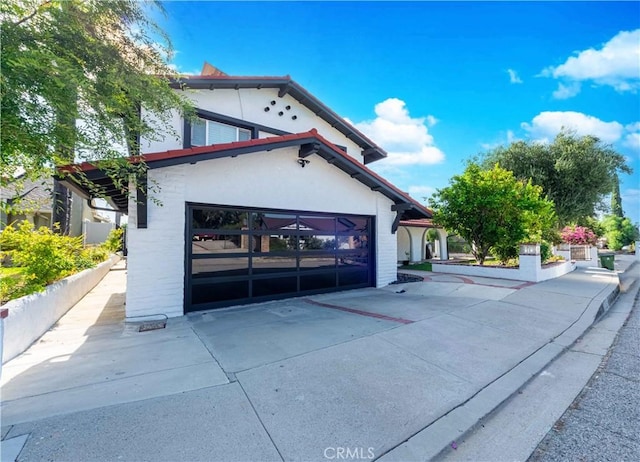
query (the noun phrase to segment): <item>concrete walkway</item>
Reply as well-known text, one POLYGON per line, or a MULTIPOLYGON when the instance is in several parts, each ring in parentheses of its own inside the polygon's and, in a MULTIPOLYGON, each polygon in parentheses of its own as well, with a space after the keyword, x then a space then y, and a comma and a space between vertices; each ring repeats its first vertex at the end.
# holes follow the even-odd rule
MULTIPOLYGON (((166 329, 143 332, 123 321, 125 268, 116 266, 103 281, 32 347, 2 368, 2 460, 13 460, 9 447, 23 460, 320 460, 340 458, 338 454, 385 460, 427 460, 435 456, 515 392, 584 333, 597 316, 610 307, 618 291, 617 273, 595 268, 577 271, 561 278, 533 285, 485 278, 470 278, 466 281, 440 274, 427 282, 393 285, 383 289, 365 289, 201 313, 169 320, 166 329)), ((616 262, 622 271, 631 261, 622 259, 616 262)))

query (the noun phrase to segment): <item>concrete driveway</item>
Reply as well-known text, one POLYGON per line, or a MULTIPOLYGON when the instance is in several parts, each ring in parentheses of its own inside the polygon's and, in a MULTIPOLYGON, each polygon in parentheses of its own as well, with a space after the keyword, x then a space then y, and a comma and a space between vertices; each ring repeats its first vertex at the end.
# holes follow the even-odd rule
POLYGON ((427 282, 393 285, 383 289, 365 289, 192 314, 169 321, 166 329, 140 333, 113 314, 122 311, 122 303, 105 294, 124 291, 122 275, 112 271, 102 283, 106 305, 96 298, 78 311, 78 306, 27 352, 6 365, 3 372, 2 421, 5 440, 29 434, 19 460, 303 460, 370 459, 408 453, 390 451, 422 432, 435 421, 465 403, 548 345, 584 315, 586 308, 618 283, 616 275, 579 273, 567 279, 534 285, 512 281, 462 278, 435 274, 427 282))

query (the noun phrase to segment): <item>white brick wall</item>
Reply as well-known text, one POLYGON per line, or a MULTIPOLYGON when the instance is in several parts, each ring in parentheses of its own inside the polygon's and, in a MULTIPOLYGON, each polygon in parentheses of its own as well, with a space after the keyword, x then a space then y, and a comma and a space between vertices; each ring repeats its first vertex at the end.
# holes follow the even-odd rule
POLYGON ((135 202, 130 202, 127 309, 127 317, 160 314, 178 316, 183 314, 185 251, 185 202, 192 202, 237 206, 258 207, 336 213, 346 213, 376 216, 377 286, 383 286, 396 280, 396 235, 390 233, 395 214, 391 209, 392 201, 358 182, 318 156, 310 156, 311 163, 302 169, 297 163, 297 148, 287 148, 243 155, 234 158, 226 158, 152 170, 149 171, 149 182, 156 180, 162 191, 154 195, 163 205, 148 201, 148 229, 136 229, 135 202))
POLYGON ((184 189, 186 180, 185 173, 185 165, 177 166, 149 171, 149 185, 155 180, 162 189, 157 193, 151 193, 160 202, 162 206, 148 200, 148 229, 136 229, 136 202, 130 199, 129 209, 131 213, 128 228, 128 272, 126 306, 127 317, 134 317, 161 314, 169 316, 183 315, 185 223, 185 208, 184 189))
POLYGON ((377 269, 376 287, 383 287, 396 280, 397 276, 397 235, 391 233, 391 229, 396 213, 391 210, 392 201, 378 193, 376 197, 377 203, 376 235, 377 269))

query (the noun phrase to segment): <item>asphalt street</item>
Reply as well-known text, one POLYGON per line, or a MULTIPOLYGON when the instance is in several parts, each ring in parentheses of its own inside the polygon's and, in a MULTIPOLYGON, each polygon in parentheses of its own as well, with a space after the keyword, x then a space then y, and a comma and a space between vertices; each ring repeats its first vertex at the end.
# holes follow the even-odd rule
POLYGON ((640 311, 638 307, 640 300, 640 293, 635 299, 633 310, 618 335, 608 355, 587 385, 542 441, 529 459, 530 462, 573 461, 636 461, 640 459, 640 311))

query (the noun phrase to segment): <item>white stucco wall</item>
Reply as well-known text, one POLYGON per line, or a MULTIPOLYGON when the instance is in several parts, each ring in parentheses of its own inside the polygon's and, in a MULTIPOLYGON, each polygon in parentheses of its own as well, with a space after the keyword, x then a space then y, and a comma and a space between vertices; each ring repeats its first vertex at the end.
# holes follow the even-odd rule
POLYGON ((407 228, 403 226, 399 226, 397 232, 397 261, 402 262, 400 261, 410 260, 411 250, 411 245, 410 236, 409 232, 407 228))
POLYGON ((540 255, 519 255, 520 264, 518 268, 510 268, 444 263, 432 262, 432 272, 437 273, 443 273, 504 279, 532 282, 539 282, 559 277, 575 270, 576 266, 573 262, 567 261, 558 263, 544 267, 541 266, 540 255))
MULTIPOLYGON (((239 119, 292 133, 306 132, 314 128, 324 137, 333 143, 347 148, 347 153, 362 163, 361 148, 289 95, 279 98, 277 89, 245 89, 233 90, 217 89, 213 91, 207 90, 188 90, 182 93, 192 100, 197 108, 225 115, 239 119), (271 108, 268 112, 263 111, 265 107, 271 108), (276 105, 270 105, 271 101, 275 101, 276 105), (284 112, 281 117, 278 112, 284 112), (296 120, 291 119, 295 114, 296 120), (286 106, 292 108, 287 111, 286 106)), ((168 135, 162 140, 151 141, 143 139, 141 143, 143 153, 158 152, 174 149, 182 149, 183 121, 177 113, 173 112, 170 118, 180 138, 168 135)), ((260 137, 275 136, 266 132, 260 132, 260 137)), ((142 112, 145 116, 150 117, 148 113, 142 112)))
POLYGON ((214 160, 150 170, 149 182, 157 182, 161 189, 155 196, 162 206, 150 200, 148 204, 148 229, 136 229, 135 202, 130 203, 128 268, 127 317, 162 314, 179 317, 183 312, 185 252, 185 202, 193 202, 222 205, 257 207, 317 212, 358 214, 376 216, 376 285, 382 286, 396 280, 396 236, 390 232, 395 214, 391 210, 392 201, 358 182, 318 156, 311 156, 309 165, 302 169, 297 162, 299 148, 293 147, 214 160))
POLYGON ((159 132, 163 132, 167 125, 173 127, 171 131, 167 131, 162 135, 158 135, 152 140, 141 136, 140 145, 141 153, 161 152, 169 150, 182 149, 183 147, 184 126, 183 119, 177 110, 170 111, 167 115, 167 121, 161 121, 152 113, 142 107, 141 114, 142 118, 153 126, 157 128, 159 132))

